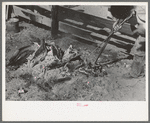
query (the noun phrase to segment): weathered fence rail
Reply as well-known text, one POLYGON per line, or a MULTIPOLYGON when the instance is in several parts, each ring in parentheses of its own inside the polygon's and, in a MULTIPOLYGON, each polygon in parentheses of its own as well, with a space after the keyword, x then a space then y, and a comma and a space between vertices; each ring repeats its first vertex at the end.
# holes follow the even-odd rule
MULTIPOLYGON (((104 28, 108 28, 111 29, 114 22, 114 21, 100 17, 95 17, 97 16, 87 14, 79 11, 74 10, 61 6, 35 6, 29 6, 13 5, 13 11, 16 16, 19 16, 38 23, 51 27, 52 35, 52 36, 57 34, 58 30, 63 32, 70 33, 85 40, 97 43, 101 43, 102 40, 106 39, 108 32, 104 30, 104 28)), ((114 44, 119 47, 123 48, 127 48, 129 45, 134 43, 136 41, 135 40, 132 36, 132 32, 128 23, 125 23, 120 31, 121 34, 119 35, 115 35, 111 38, 110 43, 114 44)))

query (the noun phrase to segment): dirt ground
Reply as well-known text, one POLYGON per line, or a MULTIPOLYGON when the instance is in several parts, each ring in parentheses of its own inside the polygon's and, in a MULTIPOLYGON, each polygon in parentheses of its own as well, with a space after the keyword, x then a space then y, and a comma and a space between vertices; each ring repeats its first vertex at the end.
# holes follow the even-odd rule
MULTIPOLYGON (((103 69, 107 74, 103 76, 94 77, 93 75, 87 76, 79 72, 79 69, 72 71, 70 75, 71 79, 57 83, 50 83, 53 82, 49 80, 46 82, 53 86, 44 85, 44 87, 40 87, 37 80, 33 81, 33 76, 26 71, 22 72, 23 65, 24 67, 26 63, 21 66, 16 70, 9 70, 7 67, 6 69, 5 92, 7 101, 37 101, 41 100, 46 101, 55 101, 59 100, 66 101, 146 101, 145 96, 146 84, 145 75, 135 79, 125 79, 121 76, 129 71, 132 61, 133 60, 125 59, 109 65, 104 66, 103 69), (24 87, 24 91, 22 94, 18 94, 18 90, 22 87, 24 87)), ((64 51, 71 45, 81 53, 83 58, 87 58, 89 61, 94 62, 96 57, 98 56, 98 49, 94 53, 93 51, 96 47, 92 44, 83 42, 81 39, 77 39, 69 34, 60 33, 58 38, 54 40, 50 40, 50 31, 25 22, 20 22, 19 26, 23 29, 18 33, 9 35, 11 34, 7 33, 6 36, 6 62, 8 61, 16 49, 27 45, 33 41, 29 35, 31 34, 36 37, 40 39, 45 39, 50 41, 48 42, 54 42, 64 51)), ((106 48, 101 57, 102 60, 106 61, 116 59, 120 54, 120 49, 114 46, 109 44, 106 48)), ((61 68, 56 68, 58 69, 49 70, 49 72, 53 73, 53 76, 55 76, 61 68)), ((47 80, 44 80, 40 82, 41 86, 47 80)))

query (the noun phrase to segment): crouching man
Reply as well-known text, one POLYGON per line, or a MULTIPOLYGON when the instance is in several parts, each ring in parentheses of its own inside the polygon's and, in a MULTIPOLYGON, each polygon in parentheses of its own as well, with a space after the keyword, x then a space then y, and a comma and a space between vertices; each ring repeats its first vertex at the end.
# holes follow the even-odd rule
MULTIPOLYGON (((124 20, 126 18, 132 15, 132 16, 128 21, 130 24, 131 29, 133 32, 133 34, 136 39, 136 41, 130 53, 134 55, 133 60, 131 67, 131 68, 130 72, 123 75, 124 78, 136 78, 142 75, 144 75, 145 58, 145 30, 146 26, 145 21, 140 18, 137 13, 137 7, 133 6, 111 6, 110 9, 110 11, 112 15, 115 19, 119 19, 120 21, 120 22, 124 20)), ((115 28, 120 28, 122 27, 117 27, 116 23, 112 26, 115 28)))

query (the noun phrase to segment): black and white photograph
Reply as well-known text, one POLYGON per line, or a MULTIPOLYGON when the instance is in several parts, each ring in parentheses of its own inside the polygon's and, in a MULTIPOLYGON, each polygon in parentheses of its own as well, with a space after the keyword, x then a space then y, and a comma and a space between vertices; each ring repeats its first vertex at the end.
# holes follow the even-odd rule
POLYGON ((41 102, 71 102, 76 102, 76 106, 79 107, 85 108, 89 106, 88 102, 103 102, 107 103, 112 102, 147 102, 148 76, 148 51, 147 47, 148 43, 147 34, 148 24, 148 3, 144 2, 140 2, 135 4, 129 2, 116 4, 115 3, 100 4, 103 2, 96 2, 99 4, 80 4, 80 2, 67 4, 52 4, 54 3, 47 4, 43 2, 20 2, 16 3, 4 2, 3 7, 3 42, 3 66, 5 66, 3 86, 3 101, 8 102, 41 102))

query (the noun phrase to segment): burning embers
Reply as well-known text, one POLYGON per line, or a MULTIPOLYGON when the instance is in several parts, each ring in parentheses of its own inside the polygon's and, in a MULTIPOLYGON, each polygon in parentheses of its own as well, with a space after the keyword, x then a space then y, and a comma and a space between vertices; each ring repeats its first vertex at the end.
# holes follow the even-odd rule
POLYGON ((102 68, 101 66, 96 66, 96 68, 91 65, 93 64, 89 62, 89 63, 81 58, 81 54, 75 49, 74 49, 71 44, 68 49, 65 51, 64 51, 53 42, 51 43, 45 43, 45 42, 43 39, 40 44, 34 43, 34 49, 33 46, 29 50, 29 48, 23 51, 18 50, 17 54, 14 54, 10 61, 8 65, 15 66, 16 64, 16 66, 20 65, 20 68, 18 69, 22 69, 22 70, 32 74, 34 81, 38 81, 37 80, 42 78, 47 81, 49 81, 53 80, 56 82, 58 82, 71 79, 71 74, 78 69, 79 69, 78 72, 81 73, 86 74, 87 76, 91 75, 96 76, 103 76, 107 73, 102 68), (28 54, 28 58, 25 54, 25 53, 32 48, 32 53, 28 54), (21 54, 24 53, 24 55, 27 57, 23 57, 23 55, 21 54), (21 63, 17 64, 15 63, 21 62, 23 63, 21 63), (24 59, 21 61, 20 60, 20 59, 24 59), (19 52, 23 52, 22 53, 19 53, 19 52))

